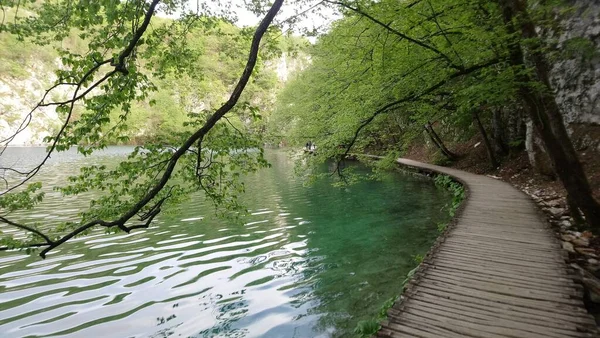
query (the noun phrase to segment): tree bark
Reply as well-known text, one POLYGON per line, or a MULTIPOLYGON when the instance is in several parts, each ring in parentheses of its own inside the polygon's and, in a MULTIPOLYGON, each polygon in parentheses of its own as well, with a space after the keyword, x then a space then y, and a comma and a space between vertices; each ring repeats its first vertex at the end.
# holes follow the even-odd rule
POLYGON ((535 129, 532 121, 529 118, 526 124, 526 135, 525 148, 528 155, 529 163, 536 173, 546 176, 552 180, 556 180, 556 176, 549 157, 544 148, 543 143, 540 139, 538 133, 535 129))
POLYGON ((535 148, 534 134, 533 123, 531 120, 528 120, 526 124, 527 128, 526 130, 525 147, 531 167, 535 169, 537 168, 537 158, 535 148))
POLYGON ((475 122, 482 137, 486 150, 488 158, 493 169, 497 169, 499 165, 494 153, 494 149, 493 149, 486 132, 484 127, 480 119, 476 109, 474 109, 472 113, 473 114, 473 118, 475 122))
POLYGON ((544 146, 550 158, 554 170, 566 189, 572 201, 584 214, 589 225, 596 230, 600 230, 600 205, 593 197, 591 189, 581 163, 566 130, 560 110, 554 98, 549 79, 549 67, 539 45, 535 45, 539 38, 532 20, 528 14, 525 0, 498 0, 503 12, 504 20, 510 33, 518 32, 522 38, 528 40, 528 45, 532 47, 527 54, 527 63, 532 65, 532 73, 524 71, 526 61, 519 39, 510 43, 510 62, 516 69, 517 82, 520 83, 519 93, 524 102, 528 114, 535 128, 544 142, 544 146))
POLYGON ((582 224, 585 222, 579 209, 576 203, 571 195, 567 195, 567 204, 569 208, 570 214, 576 224, 582 224))
POLYGON ((525 142, 527 133, 526 118, 522 107, 515 105, 510 105, 506 108, 510 111, 508 112, 506 120, 506 131, 507 143, 509 146, 509 152, 515 149, 525 148, 525 142))
POLYGON ((507 139, 506 135, 505 124, 502 117, 502 108, 494 108, 492 114, 492 137, 494 146, 494 150, 497 155, 502 156, 506 156, 509 152, 509 148, 506 139, 507 139))
POLYGON ((432 124, 428 121, 424 126, 424 128, 434 144, 439 148, 443 155, 447 157, 450 160, 454 160, 458 157, 453 153, 446 147, 441 139, 438 135, 433 128, 432 124))

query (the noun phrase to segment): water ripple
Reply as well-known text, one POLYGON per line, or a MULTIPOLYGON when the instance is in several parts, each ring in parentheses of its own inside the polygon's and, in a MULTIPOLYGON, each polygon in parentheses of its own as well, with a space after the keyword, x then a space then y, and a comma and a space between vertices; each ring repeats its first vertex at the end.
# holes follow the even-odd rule
MULTIPOLYGON (((53 252, 44 260, 17 252, 0 252, 0 336, 8 338, 29 336, 94 337, 163 337, 174 335, 189 337, 343 337, 349 335, 357 321, 375 315, 380 305, 398 290, 398 282, 411 266, 412 255, 428 245, 425 234, 434 230, 444 199, 431 185, 420 182, 384 186, 368 181, 357 195, 334 189, 327 183, 308 188, 291 176, 293 165, 284 154, 270 154, 274 167, 248 179, 248 191, 257 192, 244 198, 252 211, 237 222, 223 221, 212 216, 212 203, 197 195, 177 213, 161 215, 152 227, 127 234, 106 234, 103 229, 95 230, 88 236, 75 239, 53 252), (418 209, 413 202, 405 211, 392 203, 395 197, 407 195, 412 190, 418 191, 423 207, 418 209), (399 219, 410 219, 411 226, 399 226, 399 219), (410 214, 415 210, 426 214, 427 218, 410 214), (392 205, 399 214, 388 215, 392 205), (432 219, 424 224, 420 219, 432 219)), ((87 203, 85 196, 76 199, 65 198, 48 189, 48 200, 32 213, 21 215, 23 220, 54 222, 73 218, 87 203)), ((54 158, 51 166, 39 174, 51 184, 65 179, 65 174, 76 172, 74 164, 91 160, 78 158, 69 151, 62 160, 54 158)), ((93 161, 112 163, 129 149, 115 147, 93 161)), ((0 226, 0 231, 22 235, 19 231, 0 226)), ((29 149, 15 155, 22 155, 34 150, 29 149)))

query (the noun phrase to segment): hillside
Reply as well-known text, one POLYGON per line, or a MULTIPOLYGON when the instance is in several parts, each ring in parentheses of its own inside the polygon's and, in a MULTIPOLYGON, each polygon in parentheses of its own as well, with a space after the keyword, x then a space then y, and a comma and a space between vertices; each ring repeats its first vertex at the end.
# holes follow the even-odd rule
MULTIPOLYGON (((247 32, 223 21, 218 21, 209 28, 201 27, 188 32, 187 49, 199 62, 190 65, 182 72, 176 70, 165 76, 157 77, 150 75, 150 79, 156 87, 147 99, 134 102, 126 120, 128 127, 122 139, 112 142, 136 144, 176 131, 187 120, 188 115, 210 110, 225 100, 242 69, 247 52, 248 40, 247 32)), ((4 139, 12 135, 21 125, 31 110, 39 103, 45 92, 57 79, 55 72, 62 67, 58 49, 63 48, 74 53, 84 54, 89 52, 86 41, 80 38, 77 32, 71 31, 64 40, 40 46, 28 41, 20 41, 16 35, 0 31, 0 138, 4 139)), ((291 74, 306 66, 308 61, 306 50, 308 42, 302 38, 282 35, 274 32, 265 43, 268 47, 261 56, 260 63, 244 95, 244 101, 260 110, 261 117, 267 120, 278 92, 291 74)), ((27 128, 18 133, 10 145, 44 145, 44 138, 56 132, 64 119, 51 107, 41 107, 32 114, 31 121, 27 128)), ((65 100, 68 93, 65 87, 58 87, 50 92, 45 102, 54 102, 65 100)), ((169 19, 153 18, 154 30, 163 29, 169 25, 169 19)), ((241 119, 246 127, 261 130, 264 122, 241 119)), ((120 112, 115 110, 110 117, 118 122, 120 112)), ((8 18, 15 10, 7 8, 8 18)))

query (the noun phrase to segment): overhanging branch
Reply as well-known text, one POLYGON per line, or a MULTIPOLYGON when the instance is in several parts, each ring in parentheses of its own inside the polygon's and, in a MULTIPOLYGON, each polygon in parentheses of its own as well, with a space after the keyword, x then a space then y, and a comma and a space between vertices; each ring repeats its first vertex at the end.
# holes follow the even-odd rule
POLYGON ((100 226, 111 227, 116 226, 127 233, 133 229, 148 227, 153 218, 160 212, 160 207, 168 197, 163 198, 156 203, 143 217, 147 221, 139 225, 129 226, 124 225, 146 206, 159 194, 166 185, 172 174, 179 159, 187 152, 189 148, 208 133, 220 119, 236 105, 250 78, 256 64, 261 40, 276 15, 280 10, 283 0, 276 0, 266 15, 257 28, 253 37, 246 65, 241 75, 237 84, 229 98, 222 106, 213 113, 203 126, 187 139, 177 151, 172 155, 162 176, 158 182, 147 192, 145 196, 120 217, 114 221, 96 220, 88 223, 81 226, 70 233, 55 241, 41 252, 40 255, 43 259, 49 251, 53 249, 79 234, 94 226, 100 226))
POLYGON ((448 83, 454 79, 477 71, 499 63, 500 59, 494 59, 484 63, 472 66, 456 72, 450 75, 444 79, 429 87, 424 90, 417 93, 412 93, 400 99, 385 105, 378 109, 370 116, 367 119, 363 120, 356 130, 352 139, 346 148, 345 152, 341 156, 338 162, 347 157, 358 138, 361 131, 368 125, 378 116, 400 105, 400 104, 416 100, 435 91, 448 83))
POLYGON ((384 23, 357 7, 353 7, 343 2, 335 1, 325 0, 325 2, 341 6, 350 10, 362 16, 367 18, 376 24, 384 28, 398 36, 406 40, 423 48, 431 51, 443 58, 450 67, 459 70, 465 69, 460 65, 455 64, 447 55, 435 47, 425 43, 421 41, 411 37, 406 34, 401 32, 387 24, 384 23))

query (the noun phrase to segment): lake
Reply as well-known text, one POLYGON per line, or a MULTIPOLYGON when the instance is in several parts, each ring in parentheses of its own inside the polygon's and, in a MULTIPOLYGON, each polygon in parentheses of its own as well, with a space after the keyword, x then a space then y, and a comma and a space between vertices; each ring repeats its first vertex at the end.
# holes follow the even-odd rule
MULTIPOLYGON (((428 178, 394 172, 383 176, 380 181, 365 180, 347 187, 333 187, 333 177, 320 179, 308 186, 294 172, 294 161, 286 151, 270 150, 265 154, 272 166, 245 178, 247 193, 240 198, 251 211, 238 222, 219 219, 211 203, 198 193, 176 211, 160 214, 151 228, 128 233, 106 234, 102 228, 86 237, 78 238, 51 252, 45 260, 16 251, 0 253, 0 337, 59 336, 64 337, 351 337, 358 321, 375 317, 386 300, 398 294, 405 276, 415 266, 414 255, 426 253, 437 236, 437 223, 449 221, 444 207, 451 199, 448 193, 438 188, 428 178)), ((80 166, 98 161, 111 163, 123 158, 132 148, 111 147, 97 155, 83 159, 73 151, 57 154, 38 177, 48 184, 45 203, 33 210, 12 215, 16 220, 49 223, 72 219, 87 205, 89 196, 63 198, 50 187, 65 181, 67 176, 77 174, 80 166)), ((44 148, 8 148, 2 158, 2 164, 26 168, 43 154, 44 148)), ((360 172, 368 171, 358 164, 351 164, 360 172)), ((0 231, 12 231, 0 224, 0 231)))

